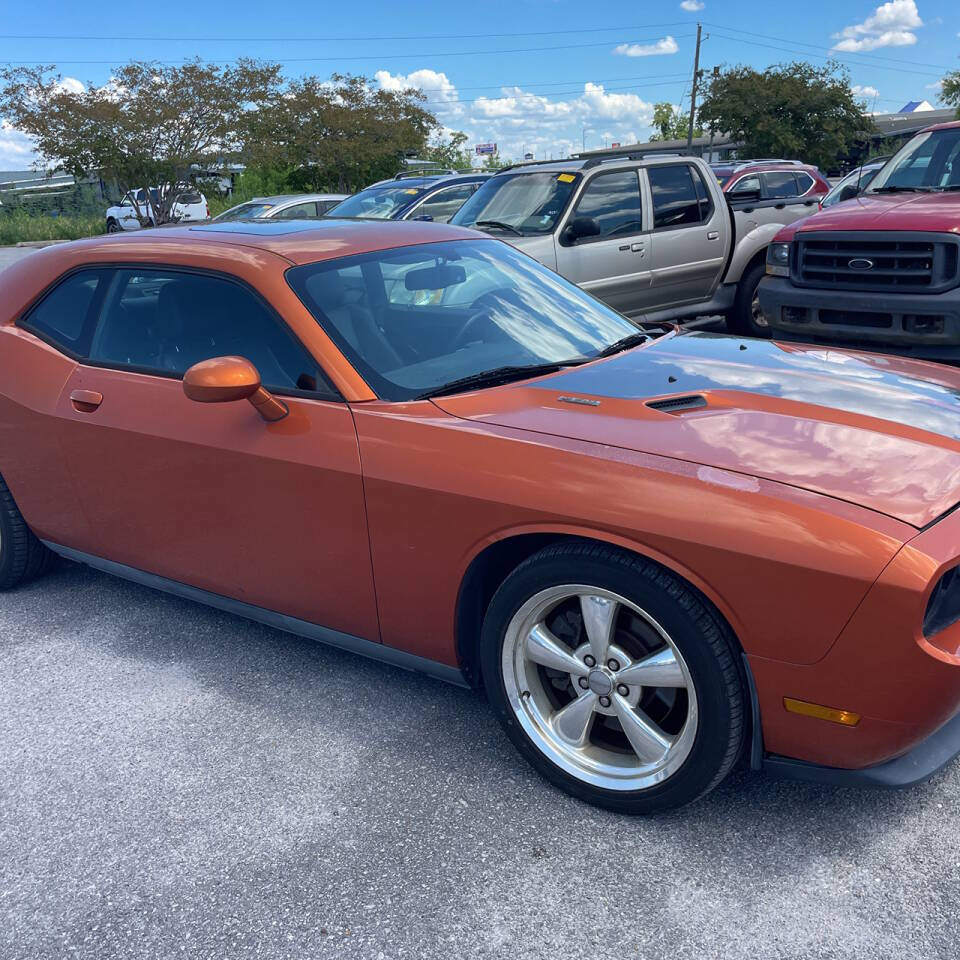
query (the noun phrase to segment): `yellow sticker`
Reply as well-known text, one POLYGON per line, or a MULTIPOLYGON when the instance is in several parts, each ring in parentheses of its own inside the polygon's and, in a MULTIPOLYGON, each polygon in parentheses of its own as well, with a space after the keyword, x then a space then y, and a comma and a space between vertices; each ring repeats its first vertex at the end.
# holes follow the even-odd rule
POLYGON ((567 173, 563 173, 558 175, 556 179, 560 182, 569 183, 575 181, 575 175, 567 173))
POLYGON ((420 192, 418 189, 412 188, 408 188, 404 190, 404 193, 414 195, 418 194, 420 192))

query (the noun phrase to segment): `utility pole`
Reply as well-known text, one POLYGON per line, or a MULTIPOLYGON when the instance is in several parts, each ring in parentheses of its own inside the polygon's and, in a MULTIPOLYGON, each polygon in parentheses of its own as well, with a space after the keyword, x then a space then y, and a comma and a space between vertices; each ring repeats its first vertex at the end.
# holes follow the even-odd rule
POLYGON ((695 118, 697 87, 698 81, 702 25, 699 21, 697 27, 696 45, 691 94, 691 105, 688 132, 687 146, 688 150, 692 150, 692 142, 695 118))
POLYGON ((584 126, 582 130, 582 148, 584 152, 585 150, 585 143, 586 127, 584 126))

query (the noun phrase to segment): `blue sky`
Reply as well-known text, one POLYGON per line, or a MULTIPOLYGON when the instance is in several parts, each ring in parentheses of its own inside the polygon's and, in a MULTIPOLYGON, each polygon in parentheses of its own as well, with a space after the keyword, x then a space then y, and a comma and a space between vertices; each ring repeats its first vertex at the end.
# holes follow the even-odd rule
MULTIPOLYGON (((653 104, 662 100, 688 105, 697 20, 705 23, 701 67, 746 63, 758 68, 796 58, 822 64, 831 51, 849 67, 852 81, 872 111, 897 111, 907 100, 927 98, 936 105, 937 82, 946 70, 960 68, 960 3, 956 0, 842 0, 807 0, 790 4, 767 0, 665 0, 656 3, 574 0, 484 0, 480 3, 432 2, 325 2, 291 0, 275 5, 239 0, 227 4, 187 6, 169 16, 169 8, 137 0, 101 0, 94 6, 56 0, 49 5, 7 5, 0 26, 0 61, 56 63, 69 84, 109 82, 110 66, 131 59, 177 60, 196 56, 213 61, 251 55, 283 62, 287 75, 360 72, 382 86, 419 85, 446 129, 467 131, 473 144, 494 140, 504 156, 517 158, 525 149, 540 158, 565 156, 570 150, 647 139, 653 104)), ((0 130, 0 169, 25 168, 34 157, 29 141, 10 127, 0 130)))

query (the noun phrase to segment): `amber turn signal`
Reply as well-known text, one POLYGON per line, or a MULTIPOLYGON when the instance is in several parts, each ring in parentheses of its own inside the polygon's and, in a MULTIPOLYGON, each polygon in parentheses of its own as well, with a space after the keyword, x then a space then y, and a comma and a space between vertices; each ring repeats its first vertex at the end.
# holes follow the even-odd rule
POLYGON ((783 702, 785 709, 790 712, 826 720, 848 726, 856 726, 861 719, 860 714, 850 711, 833 708, 822 705, 796 699, 784 697, 783 702))

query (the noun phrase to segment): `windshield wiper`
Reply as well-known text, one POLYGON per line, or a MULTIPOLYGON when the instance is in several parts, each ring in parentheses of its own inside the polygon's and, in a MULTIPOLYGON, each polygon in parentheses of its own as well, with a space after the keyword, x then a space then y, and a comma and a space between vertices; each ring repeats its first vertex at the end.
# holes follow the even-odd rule
POLYGON ((579 365, 593 358, 575 358, 570 360, 532 365, 506 365, 459 378, 415 396, 415 400, 427 399, 486 386, 493 386, 556 372, 566 367, 579 365))
POLYGON ((598 359, 611 356, 615 354, 631 348, 641 343, 652 339, 649 335, 641 332, 636 332, 620 339, 609 345, 590 359, 598 359))
POLYGON ((931 189, 937 192, 951 192, 960 191, 960 184, 952 184, 950 185, 939 186, 931 189))
POLYGON ((510 224, 502 221, 496 220, 485 219, 476 221, 474 226, 482 228, 489 227, 506 230, 518 236, 524 236, 523 232, 510 224))
POLYGON ((903 186, 891 185, 876 188, 867 192, 873 193, 886 193, 909 192, 929 192, 930 188, 918 186, 903 186))

